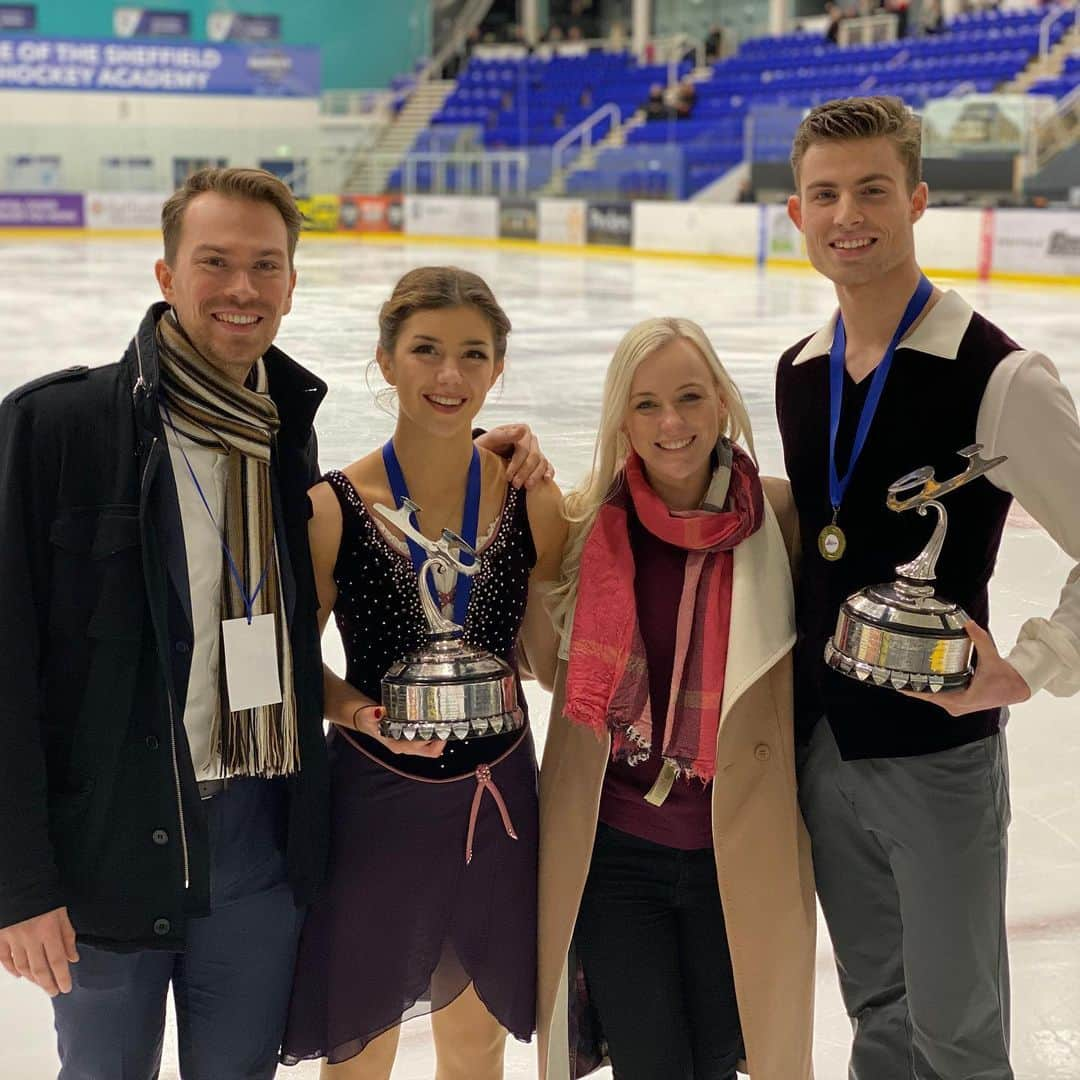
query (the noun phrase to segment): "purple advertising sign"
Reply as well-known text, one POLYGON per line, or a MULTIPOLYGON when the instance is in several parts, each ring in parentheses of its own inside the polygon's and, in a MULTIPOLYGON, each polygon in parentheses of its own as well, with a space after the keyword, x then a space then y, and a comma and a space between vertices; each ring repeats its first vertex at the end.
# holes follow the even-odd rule
POLYGON ((193 44, 182 45, 92 40, 17 37, 0 39, 0 89, 54 89, 120 92, 189 93, 291 97, 317 97, 321 89, 320 49, 310 46, 262 46, 227 43, 217 45, 193 44))
POLYGON ((191 17, 187 11, 148 9, 133 7, 116 7, 113 14, 113 26, 115 34, 122 38, 185 38, 190 36, 191 28, 191 17))
POLYGON ((80 194, 29 193, 24 194, 0 192, 0 228, 15 227, 61 227, 78 228, 84 225, 84 197, 80 194))
POLYGON ((0 31, 30 31, 36 29, 36 5, 10 5, 2 4, 0 8, 0 31))

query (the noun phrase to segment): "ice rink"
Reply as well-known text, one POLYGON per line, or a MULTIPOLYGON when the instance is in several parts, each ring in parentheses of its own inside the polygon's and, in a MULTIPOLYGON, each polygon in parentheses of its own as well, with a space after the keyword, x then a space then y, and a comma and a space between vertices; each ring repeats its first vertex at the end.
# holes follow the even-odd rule
MULTIPOLYGON (((564 488, 575 484, 589 464, 605 366, 622 332, 642 317, 673 314, 702 323, 748 400, 763 472, 783 471, 771 398, 775 363, 780 351, 824 322, 834 304, 831 286, 809 273, 762 272, 690 261, 547 254, 487 248, 302 239, 298 256, 299 279, 292 314, 283 321, 277 344, 325 379, 332 389, 318 419, 322 466, 347 464, 387 437, 393 421, 376 406, 365 375, 375 347, 377 310, 401 272, 416 265, 453 262, 485 275, 514 323, 503 386, 492 393, 480 422, 528 421, 540 435, 564 488)), ((1080 1075, 1080 701, 1061 701, 1044 694, 1014 710, 1008 729, 1013 817, 1009 882, 1014 1064, 1018 1080, 1076 1080, 1080 1075)), ((149 240, 27 240, 0 237, 0 396, 26 380, 70 364, 98 365, 118 360, 148 304, 159 297, 151 271, 161 246, 149 240)), ((1075 396, 1080 396, 1080 290, 962 282, 954 287, 1015 339, 1052 357, 1075 396)), ((1017 509, 1010 520, 992 592, 993 630, 1004 652, 1025 617, 1051 612, 1070 564, 1040 528, 1017 509)), ((0 1076, 7 1080, 43 1080, 57 1073, 50 1006, 41 991, 0 974, 0 1076)), ((839 999, 827 936, 822 925, 819 943, 816 1063, 819 1080, 844 1078, 850 1028, 839 999)), ((431 1078, 434 1064, 425 1020, 406 1025, 395 1080, 431 1078)), ((509 1046, 507 1076, 535 1077, 534 1046, 509 1046)), ((545 694, 529 692, 540 744, 546 725, 545 694)), ((175 1077, 175 1049, 170 1037, 162 1077, 175 1077)), ((280 1070, 281 1077, 317 1077, 317 1066, 280 1070)), ((332 630, 327 637, 327 655, 340 662, 340 648, 332 630)))

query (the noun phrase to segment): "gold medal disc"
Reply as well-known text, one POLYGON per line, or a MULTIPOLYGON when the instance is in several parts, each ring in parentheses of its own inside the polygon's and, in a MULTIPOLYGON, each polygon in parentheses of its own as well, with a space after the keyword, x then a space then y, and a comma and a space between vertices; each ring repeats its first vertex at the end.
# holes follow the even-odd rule
POLYGON ((818 538, 818 546, 821 556, 828 561, 838 561, 843 555, 846 548, 846 537, 842 530, 835 524, 829 524, 822 529, 818 538))

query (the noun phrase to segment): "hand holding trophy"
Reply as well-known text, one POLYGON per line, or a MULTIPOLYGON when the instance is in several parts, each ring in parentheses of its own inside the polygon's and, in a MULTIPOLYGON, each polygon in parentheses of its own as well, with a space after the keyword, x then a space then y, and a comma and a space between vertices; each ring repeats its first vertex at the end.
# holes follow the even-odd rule
POLYGON ((394 740, 469 739, 515 730, 523 726, 524 716, 518 704, 516 678, 508 664, 486 651, 464 644, 462 627, 443 615, 431 591, 429 572, 440 563, 469 578, 480 572, 475 550, 454 532, 444 529, 438 542, 427 538, 411 521, 420 508, 406 497, 398 511, 377 503, 373 509, 429 555, 418 569, 420 600, 429 625, 428 643, 394 663, 382 678, 382 702, 386 713, 380 722, 380 733, 394 740), (460 556, 464 554, 471 559, 466 563, 460 556))
POLYGON ((932 467, 919 468, 896 481, 888 489, 887 506, 898 514, 913 509, 923 516, 933 507, 939 517, 928 543, 915 559, 896 568, 898 580, 865 588, 847 598, 841 609, 834 634, 825 647, 825 663, 848 677, 898 690, 931 691, 961 689, 970 683, 973 673, 971 665, 972 641, 965 629, 970 617, 956 604, 935 595, 933 583, 948 524, 947 513, 940 500, 949 493, 979 477, 1006 460, 1005 456, 986 460, 978 456, 982 446, 976 443, 957 452, 969 462, 967 470, 943 482, 936 481, 932 467))

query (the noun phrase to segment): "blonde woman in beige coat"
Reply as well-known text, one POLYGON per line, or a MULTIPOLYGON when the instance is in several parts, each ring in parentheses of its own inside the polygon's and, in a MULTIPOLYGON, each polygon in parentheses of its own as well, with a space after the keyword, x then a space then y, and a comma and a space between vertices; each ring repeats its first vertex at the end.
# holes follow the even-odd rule
POLYGON ((790 553, 796 549, 794 514, 786 481, 757 478, 749 420, 738 391, 699 326, 682 319, 650 319, 629 331, 609 366, 592 474, 566 502, 572 530, 553 610, 561 640, 552 712, 541 771, 538 1015, 540 1080, 575 1080, 610 1060, 617 1080, 730 1080, 738 1063, 755 1080, 811 1080, 815 907, 808 838, 798 810, 793 758, 791 652, 795 637, 790 553), (639 910, 658 895, 673 895, 697 874, 695 911, 639 910))

